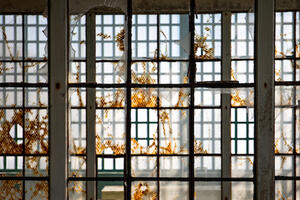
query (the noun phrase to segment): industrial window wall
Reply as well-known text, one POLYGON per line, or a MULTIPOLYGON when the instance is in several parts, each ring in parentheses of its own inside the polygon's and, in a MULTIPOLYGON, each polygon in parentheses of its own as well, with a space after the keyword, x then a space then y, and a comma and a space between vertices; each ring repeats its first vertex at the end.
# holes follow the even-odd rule
MULTIPOLYGON (((67 113, 68 117, 67 130, 68 157, 67 162, 67 194, 69 199, 132 199, 220 199, 226 195, 230 199, 255 199, 255 165, 255 119, 254 90, 255 86, 254 43, 255 15, 251 12, 198 13, 193 10, 188 14, 136 14, 139 10, 119 6, 124 14, 106 14, 93 12, 69 16, 69 61, 67 81, 68 101, 67 113)), ((49 141, 48 126, 49 79, 56 74, 48 75, 48 20, 46 15, 0 15, 0 199, 48 199, 51 195, 49 187, 49 141)), ((274 141, 275 167, 275 199, 300 200, 299 117, 299 72, 300 12, 276 12, 275 21, 275 117, 275 137, 274 141)), ((54 116, 61 113, 50 113, 54 116)))

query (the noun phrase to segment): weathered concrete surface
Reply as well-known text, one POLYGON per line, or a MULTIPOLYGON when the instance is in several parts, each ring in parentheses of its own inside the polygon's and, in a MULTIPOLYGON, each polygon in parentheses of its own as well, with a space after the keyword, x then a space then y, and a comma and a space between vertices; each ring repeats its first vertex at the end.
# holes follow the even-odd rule
POLYGON ((255 181, 254 192, 256 200, 271 200, 275 199, 275 169, 274 146, 274 103, 274 92, 274 54, 275 50, 274 43, 274 29, 275 31, 274 22, 274 0, 256 0, 256 9, 255 16, 256 14, 255 27, 255 50, 256 54, 255 59, 255 131, 255 160, 254 164, 255 170, 255 181))
MULTIPOLYGON (((188 13, 189 1, 185 0, 133 0, 133 13, 188 13)), ((244 11, 254 11, 254 0, 196 0, 196 12, 214 12, 229 11, 233 12, 244 11)), ((45 13, 47 6, 47 0, 0 0, 0 13, 45 13)), ((74 14, 80 13, 84 13, 91 9, 96 9, 94 10, 100 13, 123 13, 122 9, 118 8, 110 8, 103 5, 110 5, 108 4, 122 5, 125 0, 70 0, 70 12, 74 14)), ((300 10, 300 0, 276 0, 276 11, 293 10, 300 10)))
MULTIPOLYGON (((222 104, 221 113, 221 137, 222 146, 221 144, 222 160, 222 178, 228 178, 232 177, 231 172, 231 94, 221 94, 221 106, 222 104)), ((231 81, 231 12, 223 12, 222 15, 222 60, 221 75, 222 81, 231 81)), ((232 199, 231 182, 222 182, 222 193, 221 191, 222 200, 232 199)))
POLYGON ((50 196, 49 200, 55 200, 59 199, 62 200, 67 199, 67 160, 67 117, 67 69, 69 57, 68 56, 68 29, 67 0, 51 0, 49 19, 49 28, 48 32, 49 36, 49 78, 50 76, 49 85, 50 85, 49 92, 50 97, 49 102, 49 127, 50 149, 49 174, 50 180, 49 184, 50 196), (53 12, 54 9, 57 12, 53 12))

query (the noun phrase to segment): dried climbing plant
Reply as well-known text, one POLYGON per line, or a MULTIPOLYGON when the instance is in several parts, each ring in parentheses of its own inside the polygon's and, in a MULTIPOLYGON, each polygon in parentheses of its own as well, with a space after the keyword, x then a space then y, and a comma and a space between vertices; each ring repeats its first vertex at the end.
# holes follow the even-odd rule
MULTIPOLYGON (((254 102, 250 100, 254 98, 254 90, 252 89, 249 90, 249 94, 245 98, 241 97, 239 89, 233 89, 233 92, 231 92, 231 105, 234 106, 254 106, 254 102)), ((231 79, 235 81, 237 81, 237 79, 234 71, 231 67, 231 79)))
MULTIPOLYGON (((145 107, 152 107, 154 108, 162 105, 160 97, 158 98, 157 90, 153 88, 133 88, 131 96, 132 108, 145 107)), ((176 152, 177 144, 173 144, 172 135, 172 128, 169 119, 169 113, 166 111, 162 111, 159 118, 159 122, 162 123, 163 131, 164 136, 170 135, 169 140, 164 146, 160 147, 161 153, 169 154, 186 152, 183 147, 179 147, 179 152, 176 152), (169 133, 165 130, 167 130, 166 126, 168 126, 169 133), (166 125, 166 120, 168 120, 168 124, 166 125)), ((121 89, 117 89, 114 93, 113 98, 111 94, 101 97, 97 97, 96 102, 98 107, 124 107, 125 97, 125 91, 121 89)), ((131 72, 132 83, 141 84, 153 84, 157 81, 151 77, 151 73, 156 73, 157 68, 153 62, 151 62, 152 66, 149 72, 147 71, 145 62, 141 63, 143 71, 139 76, 133 69, 131 72)), ((96 148, 97 153, 103 153, 105 149, 111 149, 114 154, 125 154, 125 144, 114 144, 109 140, 102 141, 101 137, 96 135, 97 139, 96 148)), ((157 154, 156 133, 152 133, 153 135, 153 142, 149 146, 145 147, 139 144, 137 140, 131 138, 131 152, 134 154, 157 154)), ((125 51, 124 44, 125 32, 123 28, 114 38, 115 38, 120 51, 125 51)), ((184 106, 185 102, 189 95, 188 93, 181 89, 178 95, 178 100, 174 107, 180 107, 184 106)), ((97 34, 104 39, 110 38, 112 36, 102 33, 97 34)), ((122 71, 118 71, 119 79, 124 72, 122 71)), ((126 68, 121 66, 119 69, 124 71, 126 68)), ((103 120, 98 117, 98 122, 102 123, 103 120)), ((107 118, 107 110, 105 113, 104 118, 107 118)), ((184 76, 184 83, 188 79, 184 76)), ((153 56, 157 56, 157 52, 155 52, 153 56)), ((111 135, 112 141, 114 139, 111 135)), ((164 36, 166 35, 161 31, 164 36)))
MULTIPOLYGON (((151 88, 144 89, 138 88, 133 88, 132 96, 131 94, 132 107, 136 108, 139 107, 152 107, 161 106, 161 100, 158 96, 155 89, 151 88)), ((169 117, 169 113, 164 110, 159 113, 159 121, 162 125, 163 134, 166 138, 169 134, 169 139, 166 144, 160 147, 160 152, 164 154, 173 154, 187 152, 187 150, 182 147, 177 148, 177 144, 173 141, 172 136, 173 132, 169 117)), ((97 97, 97 105, 100 107, 124 107, 125 95, 125 90, 117 89, 112 99, 110 94, 103 97, 97 97)), ((204 36, 195 35, 195 54, 199 49, 203 52, 202 55, 195 57, 202 59, 210 59, 214 58, 213 53, 214 53, 213 48, 209 48, 206 42, 208 35, 204 36)), ((132 82, 140 84, 151 84, 156 83, 156 80, 151 77, 151 73, 155 72, 156 68, 154 64, 151 70, 147 73, 146 67, 146 63, 142 63, 143 73, 138 76, 137 73, 132 70, 132 82)), ((100 136, 97 136, 97 153, 103 153, 105 149, 111 149, 113 153, 117 155, 126 153, 124 144, 113 144, 109 140, 101 142, 100 136)), ((135 139, 131 139, 132 153, 149 154, 157 154, 157 149, 155 141, 156 139, 154 132, 153 136, 153 140, 152 144, 145 148, 138 143, 135 139)), ((185 99, 189 97, 189 93, 181 89, 178 95, 178 100, 174 107, 180 107, 185 106, 185 99)), ((114 38, 115 38, 120 51, 124 51, 124 44, 125 32, 123 28, 114 38)), ((207 153, 201 142, 195 140, 195 153, 207 153)), ((111 38, 111 36, 103 33, 100 33, 96 35, 105 39, 111 38)), ((162 60, 167 59, 167 47, 165 53, 161 53, 162 60)), ((184 83, 187 83, 188 77, 184 76, 184 83)), ((158 56, 157 49, 154 54, 154 58, 158 56)), ((101 124, 103 120, 98 117, 98 120, 101 124)), ((160 31, 165 38, 167 39, 165 34, 161 31, 160 31)), ((125 66, 120 68, 121 69, 126 70, 125 66)), ((103 116, 107 118, 107 114, 103 116)), ((111 137, 112 141, 115 138, 111 137)), ((121 74, 125 72, 118 72, 121 74)))
POLYGON ((203 36, 202 36, 195 34, 195 39, 194 50, 195 58, 198 59, 213 59, 214 57, 214 50, 213 48, 209 48, 206 41, 207 41, 207 35, 203 36), (201 52, 199 56, 199 51, 201 52))
POLYGON ((11 200, 22 199, 22 181, 10 180, 4 180, 0 182, 0 188, 1 190, 0 195, 0 199, 7 199, 11 200))
POLYGON ((276 200, 293 200, 291 198, 287 198, 285 194, 280 191, 280 189, 278 189, 277 192, 278 199, 276 200))
MULTIPOLYGON (((37 155, 42 154, 48 154, 48 115, 43 115, 38 112, 34 115, 33 110, 29 109, 25 109, 23 115, 23 110, 19 109, 15 109, 13 112, 13 115, 10 120, 5 119, 5 112, 2 108, 0 111, 0 119, 1 123, 0 130, 0 141, 1 145, 0 149, 0 153, 10 155, 12 154, 21 155, 24 153, 37 155), (24 131, 25 145, 22 143, 20 144, 11 136, 10 131, 17 126, 23 127, 24 131), (25 116, 25 125, 24 127, 23 118, 25 116)), ((26 157, 25 166, 28 172, 32 173, 32 176, 38 177, 45 176, 45 171, 47 175, 48 169, 48 158, 44 161, 46 164, 46 168, 42 170, 38 169, 40 168, 39 164, 42 158, 43 157, 37 156, 33 156, 29 157, 26 157)), ((11 196, 13 200, 15 197, 22 196, 22 190, 16 188, 20 187, 17 181, 2 181, 0 184, 0 190, 5 192, 0 194, 7 196, 11 196)), ((36 182, 34 185, 30 186, 29 190, 24 191, 30 193, 30 199, 34 199, 43 196, 47 198, 48 194, 48 186, 46 182, 36 182)), ((16 171, 16 176, 22 176, 22 172, 16 171)), ((10 174, 5 173, 1 173, 0 176, 6 176, 10 174)), ((41 100, 39 100, 38 106, 44 106, 41 102, 41 100)))
POLYGON ((117 44, 118 47, 120 51, 124 51, 125 49, 124 41, 125 39, 125 31, 126 30, 122 29, 120 31, 115 37, 117 44))
POLYGON ((155 190, 149 186, 149 184, 145 182, 140 182, 135 185, 134 185, 132 197, 133 200, 145 200, 143 199, 156 200, 157 198, 157 194, 155 190))

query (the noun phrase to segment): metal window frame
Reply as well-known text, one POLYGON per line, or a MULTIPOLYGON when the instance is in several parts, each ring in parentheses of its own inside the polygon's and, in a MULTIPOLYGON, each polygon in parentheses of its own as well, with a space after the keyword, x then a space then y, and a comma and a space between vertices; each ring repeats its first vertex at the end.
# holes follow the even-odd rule
MULTIPOLYGON (((275 57, 275 61, 279 60, 280 61, 288 60, 288 61, 292 62, 293 69, 291 73, 287 73, 292 75, 291 80, 285 80, 275 81, 275 88, 286 87, 291 87, 292 96, 292 100, 291 105, 275 105, 274 110, 279 109, 283 111, 285 109, 292 109, 292 117, 291 115, 292 120, 287 123, 292 123, 291 138, 293 141, 291 145, 293 149, 292 148, 292 152, 281 152, 275 153, 275 158, 281 158, 292 157, 292 176, 284 176, 286 175, 279 176, 275 174, 275 187, 274 191, 275 195, 277 191, 275 191, 276 187, 276 183, 281 182, 291 182, 292 186, 291 190, 292 194, 286 194, 289 196, 291 195, 293 200, 296 200, 298 192, 297 189, 299 190, 298 182, 300 179, 299 174, 297 174, 297 168, 300 168, 297 165, 297 159, 299 159, 299 153, 296 148, 298 146, 296 140, 300 137, 297 134, 297 121, 299 117, 297 113, 299 110, 299 102, 297 102, 296 94, 299 87, 299 82, 297 79, 297 70, 296 66, 299 59, 296 53, 297 45, 299 48, 299 44, 297 44, 297 38, 300 38, 297 35, 299 25, 297 19, 297 15, 299 15, 299 11, 292 11, 292 38, 291 40, 293 44, 292 45, 293 50, 292 55, 285 57, 275 57)), ((286 123, 284 120, 280 120, 280 127, 286 123)), ((283 71, 280 75, 284 75, 283 71)), ((283 24, 284 26, 284 22, 280 22, 283 24)))
MULTIPOLYGON (((264 59, 264 46, 260 46, 261 37, 265 37, 267 42, 272 46, 272 40, 274 31, 274 23, 269 23, 274 15, 274 1, 268 0, 266 4, 256 0, 256 51, 255 74, 256 78, 255 89, 256 90, 255 97, 255 121, 256 119, 255 127, 255 177, 250 179, 240 178, 221 178, 222 181, 255 181, 255 197, 258 199, 272 199, 274 192, 274 139, 270 135, 262 134, 264 129, 267 133, 272 133, 273 117, 274 107, 268 106, 269 98, 264 95, 265 90, 273 95, 274 83, 274 73, 273 69, 274 55, 268 53, 264 59), (261 72, 265 72, 263 67, 265 64, 270 66, 266 70, 267 74, 272 74, 267 77, 267 85, 263 82, 264 78, 261 72), (269 120, 267 124, 269 127, 265 128, 259 120, 261 115, 269 120), (270 31, 264 32, 262 26, 270 25, 270 31), (266 165, 264 156, 272 156, 266 165), (265 105, 268 105, 267 110, 272 112, 262 112, 265 105), (262 173, 268 170, 272 171, 266 175, 262 173), (266 13, 269 18, 264 20, 263 18, 266 13), (268 178, 267 182, 261 177, 268 178), (262 155, 263 151, 266 155, 262 155), (261 146, 266 144, 266 147, 261 146)), ((66 152, 66 134, 59 135, 54 133, 54 129, 66 133, 66 128, 67 118, 65 114, 60 118, 62 121, 55 119, 54 113, 59 110, 61 105, 66 111, 66 97, 67 89, 66 74, 68 53, 67 30, 68 21, 66 16, 68 8, 67 1, 52 0, 49 4, 50 15, 49 22, 50 30, 49 28, 50 47, 49 56, 50 74, 63 73, 57 79, 53 76, 49 75, 50 93, 50 117, 49 124, 50 136, 50 198, 54 200, 54 195, 61 195, 62 200, 66 198, 66 187, 67 177, 66 169, 67 163, 66 152), (59 154, 58 150, 63 150, 62 159, 55 159, 59 154), (52 51, 55 46, 61 51, 58 52, 52 51), (55 67, 56 63, 65 67, 55 67), (63 91, 55 93, 55 89, 63 91), (65 20, 55 20, 59 17, 65 20), (60 183, 62 187, 58 187, 57 183, 60 183), (53 9, 57 12, 54 15, 53 9), (63 170, 58 170, 61 166, 63 170), (56 174, 61 176, 55 176, 56 174)), ((131 62, 131 38, 127 35, 131 34, 132 0, 127 0, 127 14, 126 18, 127 34, 126 38, 127 58, 127 82, 119 86, 128 88, 135 87, 149 87, 146 85, 135 85, 131 83, 131 74, 130 70, 131 62)), ((193 172, 193 144, 191 138, 193 139, 193 117, 190 117, 190 146, 190 163, 189 168, 191 173, 188 179, 182 178, 162 178, 159 180, 174 180, 189 181, 190 186, 194 186, 194 181, 220 181, 219 179, 209 178, 195 178, 193 172)), ((190 85, 186 86, 181 84, 175 85, 155 85, 150 87, 189 87, 193 88, 198 87, 219 87, 219 84, 209 83, 195 83, 194 78, 194 57, 190 57, 190 85)), ((130 200, 131 190, 130 185, 132 181, 140 179, 130 177, 130 130, 130 126, 126 126, 128 135, 127 136, 126 173, 125 179, 118 180, 125 180, 127 184, 126 196, 130 200)), ((131 102, 130 97, 131 90, 127 90, 127 103, 126 112, 127 125, 130 125, 131 102)), ((76 84, 72 85, 86 88, 113 86, 104 84, 89 84, 85 86, 81 84, 76 84)), ((191 0, 190 8, 190 23, 194 26, 194 18, 195 12, 193 6, 195 2, 191 0)), ((39 84, 0 84, 0 86, 20 86, 35 87, 39 84)), ((254 84, 239 84, 239 85, 228 83, 220 87, 228 87, 254 86, 254 84)), ((300 85, 294 81, 283 83, 279 82, 275 85, 300 85)), ((194 194, 194 187, 189 188, 190 199, 193 199, 194 194)), ((193 113, 193 91, 191 91, 192 102, 189 108, 193 113)), ((92 181, 96 179, 88 177, 82 180, 92 181)), ((191 44, 193 44, 193 37, 191 37, 191 44)), ((296 176, 293 180, 300 180, 296 176)), ((277 180, 282 179, 277 176, 277 180)), ((151 177, 146 180, 152 180, 151 177)), ((190 35, 193 35, 193 30, 190 35)), ((265 52, 268 52, 266 48, 265 52)))
MULTIPOLYGON (((220 87, 224 88, 237 87, 252 87, 255 85, 250 83, 242 84, 235 84, 230 83, 221 85, 217 83, 212 83, 208 82, 200 83, 195 82, 195 60, 193 53, 194 23, 195 12, 192 6, 191 7, 190 18, 190 30, 191 38, 190 42, 191 52, 189 61, 190 65, 189 67, 190 77, 189 75, 190 82, 188 85, 180 84, 170 84, 140 85, 131 83, 131 64, 132 60, 131 55, 131 37, 127 36, 131 34, 131 23, 132 15, 131 0, 127 0, 127 11, 125 23, 126 25, 126 35, 125 39, 126 47, 127 79, 126 84, 120 84, 116 87, 126 88, 126 130, 127 134, 126 139, 125 170, 124 179, 119 177, 113 178, 98 177, 76 178, 70 178, 70 180, 84 180, 88 181, 97 180, 124 180, 126 185, 125 189, 126 195, 126 199, 131 199, 131 182, 138 180, 150 180, 158 182, 158 192, 159 190, 159 182, 164 180, 169 181, 176 180, 189 182, 189 193, 190 199, 193 199, 195 189, 194 187, 195 181, 220 181, 224 183, 223 188, 229 186, 224 182, 233 181, 248 181, 253 182, 255 178, 237 178, 227 177, 230 172, 230 162, 222 166, 227 166, 222 170, 223 178, 196 178, 194 175, 194 157, 193 153, 194 145, 193 141, 194 131, 193 115, 195 106, 194 105, 194 89, 200 87, 220 87), (190 161, 189 164, 189 177, 185 178, 163 178, 159 177, 153 178, 149 178, 131 177, 131 153, 130 149, 131 127, 131 88, 136 87, 140 88, 147 87, 161 88, 166 87, 191 88, 191 102, 189 108, 190 113, 189 122, 190 129, 189 130, 190 143, 188 156, 190 161)), ((69 87, 103 88, 108 87, 115 87, 115 84, 79 84, 69 84, 69 87)), ((226 79, 230 79, 230 73, 227 67, 227 73, 222 71, 222 80, 226 79)), ((230 118, 228 118, 226 128, 222 127, 222 132, 230 132, 230 118)), ((222 62, 230 61, 230 56, 226 55, 222 50, 222 62)), ((228 135, 227 138, 227 143, 222 151, 226 155, 230 157, 230 153, 224 151, 230 147, 230 141, 228 147, 228 135)), ((228 193, 224 194, 224 199, 232 194, 228 193)), ((158 175, 159 173, 159 158, 157 161, 158 175)), ((230 110, 224 113, 224 116, 228 116, 230 110)), ((227 23, 227 27, 231 28, 231 23, 227 23)), ((227 45, 231 43, 230 36, 228 41, 227 45)), ((227 94, 227 105, 230 101, 227 94)), ((222 136, 222 140, 226 141, 226 137, 222 136)), ((191 5, 194 4, 194 1, 190 1, 191 5)), ((157 60, 158 64, 159 69, 159 60, 157 60)), ((226 98, 225 94, 223 98, 226 98)), ((223 157, 223 163, 225 157, 223 157)), ((160 45, 158 45, 159 50, 160 45)))

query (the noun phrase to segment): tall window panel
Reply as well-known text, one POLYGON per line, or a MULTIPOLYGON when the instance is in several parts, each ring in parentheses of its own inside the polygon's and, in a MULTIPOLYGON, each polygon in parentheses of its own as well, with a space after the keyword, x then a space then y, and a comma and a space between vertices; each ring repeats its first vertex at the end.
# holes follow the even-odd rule
MULTIPOLYGON (((231 155, 232 153, 231 163, 232 177, 241 178, 253 178, 254 158, 254 88, 253 87, 244 87, 231 89, 231 155)), ((254 83, 254 13, 233 13, 231 17, 231 80, 236 81, 241 84, 249 84, 254 83)), ((233 198, 253 199, 253 194, 254 186, 252 181, 247 181, 249 182, 233 183, 232 186, 233 198)))
POLYGON ((275 181, 275 194, 277 198, 297 199, 299 196, 299 183, 294 178, 299 176, 297 169, 299 168, 298 147, 298 119, 299 115, 298 110, 299 105, 298 98, 299 89, 297 85, 298 67, 297 63, 299 40, 299 12, 276 12, 275 47, 275 181))
MULTIPOLYGON (((217 199, 221 198, 221 186, 222 182, 221 169, 221 104, 221 94, 222 90, 218 87, 217 89, 198 86, 194 90, 194 115, 194 175, 197 180, 195 183, 195 199, 201 199, 204 195, 211 199, 217 199), (203 181, 207 177, 218 180, 214 182, 209 182, 203 181), (210 189, 206 190, 208 186, 210 189)), ((196 13, 194 20, 195 20, 194 45, 194 58, 196 67, 195 82, 198 83, 202 83, 212 81, 221 81, 221 31, 222 13, 210 14, 202 14, 196 13)))
POLYGON ((0 181, 1 199, 48 199, 48 171, 49 167, 48 134, 48 68, 47 61, 48 57, 47 52, 47 18, 41 15, 0 15, 0 26, 1 30, 0 37, 0 138, 1 142, 0 155, 0 181))
MULTIPOLYGON (((68 177, 86 177, 87 175, 86 171, 87 147, 87 112, 86 105, 87 107, 86 93, 87 89, 81 86, 73 87, 69 84, 79 83, 83 84, 86 83, 87 76, 86 71, 87 71, 86 62, 86 15, 71 15, 69 19, 69 36, 70 40, 69 47, 69 51, 70 59, 68 73, 68 100, 69 98, 68 107, 68 116, 69 124, 68 131, 69 129, 68 138, 68 151, 69 156, 68 163, 68 177)), ((73 181, 68 180, 68 199, 78 199, 86 197, 86 181, 73 181)))

